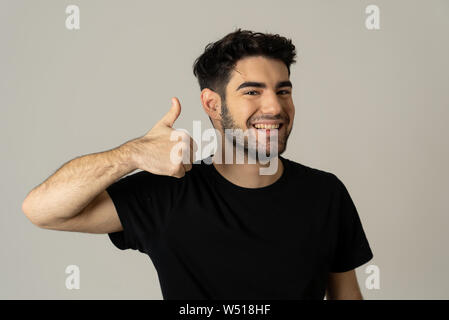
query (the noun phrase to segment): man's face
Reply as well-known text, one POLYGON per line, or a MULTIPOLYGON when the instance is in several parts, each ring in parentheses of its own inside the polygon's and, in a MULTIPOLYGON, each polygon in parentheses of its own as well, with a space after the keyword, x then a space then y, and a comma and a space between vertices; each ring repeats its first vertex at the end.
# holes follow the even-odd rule
POLYGON ((292 89, 289 79, 287 67, 282 61, 258 56, 256 57, 249 57, 239 60, 231 74, 230 80, 226 88, 226 102, 222 103, 221 114, 221 126, 224 134, 226 129, 240 129, 248 134, 241 137, 244 144, 237 142, 239 147, 243 147, 246 153, 250 150, 254 154, 259 153, 270 156, 270 137, 278 143, 272 146, 277 154, 281 154, 285 151, 288 137, 292 129, 295 111, 292 96, 292 89))

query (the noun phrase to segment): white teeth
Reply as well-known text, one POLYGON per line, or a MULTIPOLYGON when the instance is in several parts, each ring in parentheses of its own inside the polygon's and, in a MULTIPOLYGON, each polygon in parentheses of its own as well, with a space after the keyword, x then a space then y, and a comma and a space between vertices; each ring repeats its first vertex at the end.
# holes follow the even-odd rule
POLYGON ((278 129, 280 125, 281 124, 255 124, 254 127, 258 129, 278 129))

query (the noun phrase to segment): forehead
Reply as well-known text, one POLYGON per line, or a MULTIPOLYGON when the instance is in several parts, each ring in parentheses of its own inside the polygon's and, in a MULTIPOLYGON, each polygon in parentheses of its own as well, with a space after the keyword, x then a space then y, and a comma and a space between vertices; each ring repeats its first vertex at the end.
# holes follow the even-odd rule
POLYGON ((228 87, 231 88, 237 88, 239 84, 245 81, 250 81, 265 82, 269 86, 274 86, 277 82, 289 79, 288 70, 285 64, 280 60, 258 56, 256 57, 246 57, 237 61, 236 65, 232 71, 228 87))

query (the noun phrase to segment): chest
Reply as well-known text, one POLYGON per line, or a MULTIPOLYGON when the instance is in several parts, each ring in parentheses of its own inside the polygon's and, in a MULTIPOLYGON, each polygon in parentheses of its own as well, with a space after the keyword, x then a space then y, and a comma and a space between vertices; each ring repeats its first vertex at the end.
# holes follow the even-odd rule
POLYGON ((300 206, 272 199, 270 205, 238 201, 227 201, 219 198, 208 201, 197 199, 183 200, 173 213, 172 219, 164 235, 167 246, 182 261, 201 278, 209 278, 208 284, 221 279, 221 286, 242 285, 253 287, 255 291, 266 290, 297 290, 308 286, 315 281, 322 281, 329 263, 331 232, 327 219, 327 205, 313 202, 300 206))

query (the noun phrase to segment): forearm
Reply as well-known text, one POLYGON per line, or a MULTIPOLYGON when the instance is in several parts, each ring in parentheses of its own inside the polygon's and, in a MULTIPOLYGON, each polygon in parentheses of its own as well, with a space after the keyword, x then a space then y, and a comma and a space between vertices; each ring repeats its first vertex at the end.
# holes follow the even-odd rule
POLYGON ((326 291, 326 300, 365 300, 360 292, 360 291, 345 292, 345 293, 342 292, 338 293, 330 292, 326 291))
POLYGON ((332 272, 328 274, 328 278, 326 292, 326 300, 363 300, 363 298, 359 287, 355 269, 353 269, 346 272, 332 273, 332 272))
POLYGON ((93 199, 97 195, 118 179, 127 174, 137 169, 129 143, 124 144, 111 150, 87 155, 76 158, 66 163, 45 181, 31 191, 23 202, 22 209, 29 219, 36 224, 47 224, 64 220, 73 217, 82 211, 93 199))

